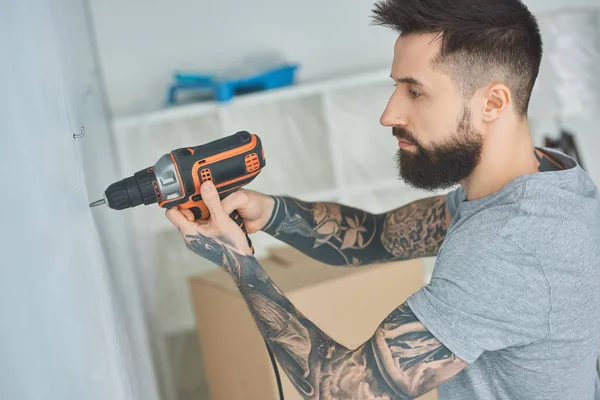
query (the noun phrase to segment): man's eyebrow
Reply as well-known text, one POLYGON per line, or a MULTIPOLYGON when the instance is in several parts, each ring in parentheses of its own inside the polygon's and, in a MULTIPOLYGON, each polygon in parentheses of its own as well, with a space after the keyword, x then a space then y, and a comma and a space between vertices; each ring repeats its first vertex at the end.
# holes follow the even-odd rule
MULTIPOLYGON (((398 82, 398 83, 402 83, 407 84, 418 86, 425 88, 427 87, 427 86, 418 80, 412 77, 402 77, 394 80, 398 82)), ((394 79, 392 75, 390 75, 390 78, 394 79)))

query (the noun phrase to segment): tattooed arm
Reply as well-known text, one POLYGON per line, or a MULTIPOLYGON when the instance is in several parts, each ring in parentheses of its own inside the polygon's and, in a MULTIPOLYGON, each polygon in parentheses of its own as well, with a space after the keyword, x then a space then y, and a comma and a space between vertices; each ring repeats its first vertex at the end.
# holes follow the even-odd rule
POLYGON ((381 324, 370 339, 356 349, 349 349, 335 341, 298 311, 269 277, 253 255, 239 254, 235 245, 223 236, 212 238, 199 233, 186 234, 188 247, 201 256, 223 266, 236 282, 253 316, 258 327, 281 366, 295 387, 305 399, 325 399, 332 400, 353 399, 357 400, 370 399, 374 400, 411 399, 432 390, 458 373, 466 366, 465 362, 457 358, 425 329, 405 303, 392 312, 381 324))
POLYGON ((272 196, 275 202, 271 217, 262 230, 303 252, 307 255, 322 262, 333 265, 364 265, 373 263, 412 259, 436 255, 444 239, 451 219, 444 196, 431 197, 416 201, 387 213, 373 214, 340 204, 323 202, 309 203, 290 197, 272 196))
POLYGON ((188 248, 204 258, 224 268, 234 279, 252 314, 261 333, 290 380, 305 399, 326 399, 331 400, 354 399, 388 400, 413 398, 429 391, 451 378, 465 367, 466 363, 456 357, 427 331, 404 303, 386 318, 367 342, 355 349, 349 349, 335 341, 299 312, 270 278, 251 252, 244 233, 230 217, 223 207, 213 184, 209 181, 202 185, 202 196, 211 216, 208 221, 196 221, 189 219, 175 207, 167 211, 167 216, 185 238, 188 248))

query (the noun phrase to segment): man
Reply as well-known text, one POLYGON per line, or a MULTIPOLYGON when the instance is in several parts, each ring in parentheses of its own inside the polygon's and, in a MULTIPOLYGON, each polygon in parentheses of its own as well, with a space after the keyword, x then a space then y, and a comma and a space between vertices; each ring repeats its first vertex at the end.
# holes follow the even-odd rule
POLYGON ((285 372, 305 399, 403 399, 416 397, 438 387, 439 399, 600 399, 600 385, 596 368, 600 344, 600 194, 587 175, 572 159, 554 150, 534 148, 527 124, 527 108, 541 60, 542 44, 536 20, 519 0, 383 0, 375 5, 375 21, 398 31, 391 73, 396 88, 380 120, 397 137, 400 175, 408 184, 425 189, 460 187, 444 196, 427 198, 378 216, 334 203, 310 203, 288 197, 269 196, 244 189, 221 202, 210 183, 203 184, 203 196, 212 216, 208 222, 195 222, 190 214, 171 209, 166 215, 182 233, 190 249, 225 268, 235 280, 259 328, 285 372), (357 349, 344 348, 302 315, 276 286, 249 251, 244 234, 227 215, 238 209, 250 233, 263 230, 312 257, 334 265, 360 265, 438 255, 431 281, 387 317, 369 340, 357 349))

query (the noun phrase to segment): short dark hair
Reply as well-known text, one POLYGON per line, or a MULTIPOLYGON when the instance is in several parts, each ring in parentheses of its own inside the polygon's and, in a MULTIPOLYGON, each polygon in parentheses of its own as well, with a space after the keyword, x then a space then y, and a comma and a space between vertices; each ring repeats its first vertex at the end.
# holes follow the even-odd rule
POLYGON ((390 27, 402 35, 415 34, 440 34, 442 39, 441 51, 434 61, 434 67, 438 67, 447 72, 461 90, 464 95, 469 98, 480 88, 492 81, 498 81, 507 85, 511 90, 516 112, 521 116, 526 116, 532 91, 537 78, 542 57, 542 40, 536 19, 520 0, 381 0, 373 6, 374 24, 390 27))

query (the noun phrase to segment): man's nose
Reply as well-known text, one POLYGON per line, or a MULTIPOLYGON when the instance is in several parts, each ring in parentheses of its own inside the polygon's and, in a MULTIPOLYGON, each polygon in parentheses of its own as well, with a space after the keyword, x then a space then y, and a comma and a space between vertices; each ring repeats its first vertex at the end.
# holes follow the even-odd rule
POLYGON ((406 126, 407 122, 407 119, 399 100, 394 94, 390 99, 383 113, 380 118, 380 124, 387 127, 400 126, 406 126))

